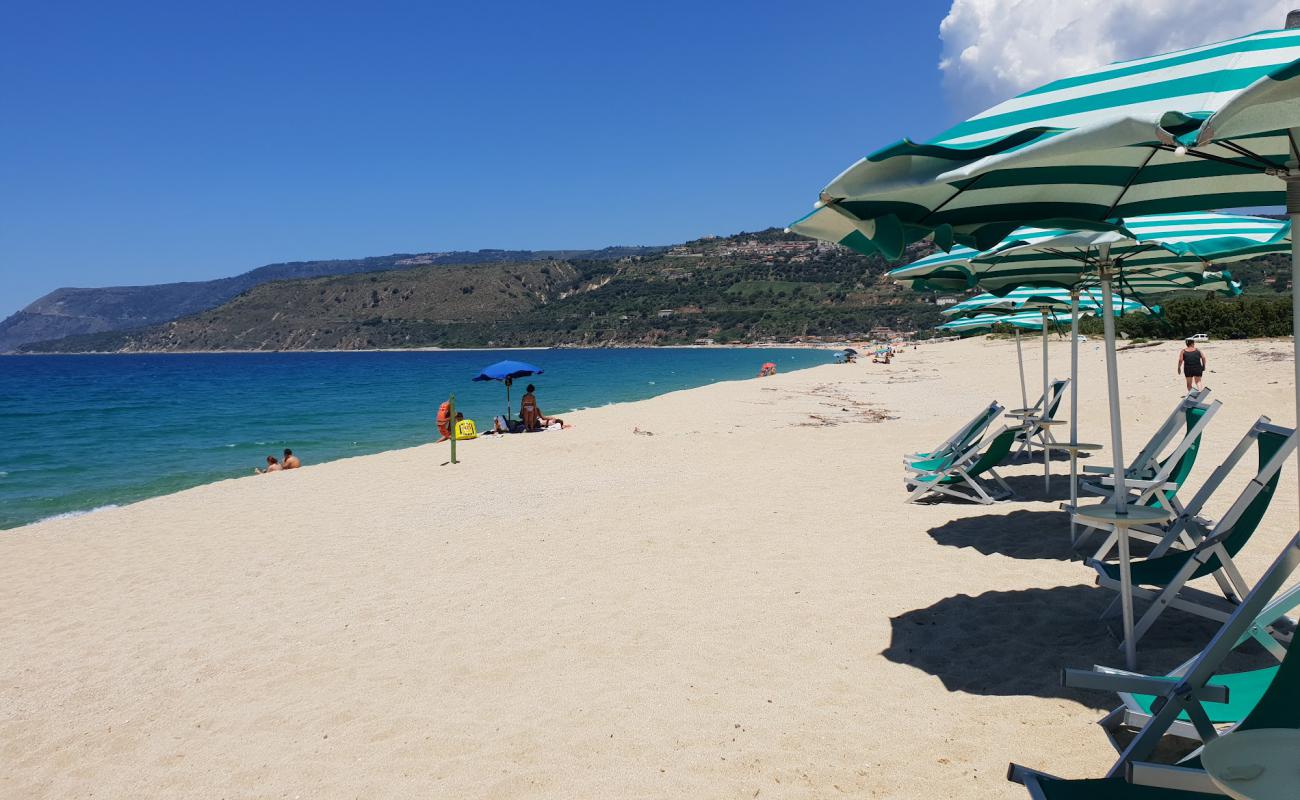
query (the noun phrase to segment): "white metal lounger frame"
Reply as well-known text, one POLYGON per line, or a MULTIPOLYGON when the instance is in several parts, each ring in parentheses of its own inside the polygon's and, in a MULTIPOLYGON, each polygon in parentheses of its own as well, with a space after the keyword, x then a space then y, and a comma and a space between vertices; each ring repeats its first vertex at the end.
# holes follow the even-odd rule
MULTIPOLYGON (((1032 450, 1034 446, 1043 447, 1056 441, 1049 426, 1037 424, 1037 418, 1029 417, 1026 421, 1025 429, 1017 438, 1017 445, 1016 456, 1019 457, 1027 452, 1032 450), (1034 439, 1038 440, 1036 446, 1034 439)), ((1046 395, 1040 397, 1037 403, 1028 410, 1035 411, 1042 409, 1045 414, 1050 411, 1054 414, 1070 383, 1070 379, 1055 379, 1049 384, 1050 398, 1046 395), (1043 402, 1046 397, 1048 402, 1043 402)))
MULTIPOLYGON (((1288 630, 1294 629, 1296 623, 1286 615, 1300 606, 1300 584, 1278 595, 1256 618, 1247 631, 1239 636, 1233 650, 1250 640, 1257 642, 1280 662, 1286 656, 1287 650, 1279 640, 1283 640, 1290 644, 1291 635, 1279 629, 1279 623, 1284 621, 1288 630)), ((1117 691, 1122 705, 1098 721, 1117 751, 1123 750, 1117 735, 1122 728, 1142 728, 1150 719, 1150 714, 1136 701, 1135 692, 1117 691)), ((1190 722, 1177 720, 1169 727, 1169 734, 1192 740, 1200 740, 1200 735, 1190 722)), ((1167 673, 1166 678, 1182 678, 1196 662, 1196 656, 1167 673)), ((1137 673, 1095 665, 1092 671, 1100 674, 1133 676, 1137 673)))
MULTIPOLYGON (((1183 594, 1183 590, 1193 574, 1214 557, 1218 558, 1220 566, 1213 574, 1227 600, 1234 604, 1251 590, 1222 543, 1248 507, 1296 449, 1297 439, 1296 430, 1272 424, 1266 417, 1261 417, 1225 463, 1235 465, 1251 449, 1250 445, 1264 432, 1285 436, 1286 440, 1249 482, 1233 504, 1208 534, 1197 542, 1193 554, 1170 582, 1157 592, 1133 585, 1133 597, 1147 600, 1152 603, 1134 627, 1133 634, 1135 643, 1149 630, 1164 611, 1171 607, 1221 622, 1228 620, 1231 615, 1220 610, 1194 601, 1183 594)), ((1090 560, 1089 564, 1098 570, 1098 584, 1119 592, 1120 584, 1106 575, 1100 561, 1090 560)), ((1118 602, 1118 598, 1104 614, 1108 614, 1118 602)), ((1203 502, 1199 492, 1196 500, 1203 502)))
POLYGON ((909 493, 906 502, 911 503, 933 492, 983 504, 995 504, 1015 495, 1009 486, 992 466, 985 470, 996 482, 1003 492, 996 496, 981 484, 977 476, 968 472, 980 458, 985 447, 990 446, 1001 435, 1012 429, 1004 425, 992 434, 970 444, 966 450, 955 457, 944 467, 934 470, 926 470, 910 465, 904 467, 910 474, 904 480, 909 493), (943 486, 940 481, 948 477, 959 477, 961 482, 943 486), (967 486, 968 492, 960 491, 959 486, 967 486))
MULTIPOLYGON (((1146 444, 1132 460, 1126 470, 1125 475, 1137 478, 1156 472, 1159 456, 1185 427, 1185 413, 1187 409, 1204 402, 1211 391, 1207 388, 1193 392, 1181 399, 1176 407, 1152 435, 1146 444)), ((1084 466, 1082 472, 1092 475, 1113 475, 1113 468, 1106 466, 1084 466)), ((1108 490, 1104 486, 1083 483, 1081 487, 1100 494, 1107 494, 1108 490)))
MULTIPOLYGON (((1280 595, 1282 588, 1300 563, 1300 534, 1296 534, 1201 653, 1187 665, 1178 682, 1138 675, 1067 669, 1063 671, 1062 684, 1067 687, 1154 695, 1160 698, 1154 706, 1155 710, 1109 771, 1107 777, 1123 777, 1131 783, 1215 794, 1221 792, 1212 785, 1202 770, 1146 763, 1166 734, 1185 711, 1200 740, 1206 742, 1220 735, 1202 707, 1201 702, 1227 702, 1228 690, 1207 683, 1215 676, 1230 653, 1246 638, 1255 636, 1259 621, 1291 599, 1295 590, 1280 595)), ((1038 783, 1039 778, 1051 776, 1012 763, 1008 771, 1008 779, 1026 785, 1032 798, 1044 798, 1038 783)))
MULTIPOLYGON (((1183 438, 1150 478, 1126 478, 1125 485, 1136 493, 1130 495, 1129 505, 1146 505, 1157 493, 1179 488, 1169 481, 1180 461, 1202 435, 1204 430, 1223 405, 1219 400, 1208 403, 1185 404, 1180 408, 1183 413, 1199 408, 1205 411, 1190 429, 1183 423, 1183 438)), ((1113 526, 1090 525, 1085 522, 1078 522, 1080 526, 1107 531, 1108 535, 1092 557, 1093 560, 1106 560, 1118 542, 1118 534, 1113 526)), ((1160 543, 1177 541, 1177 534, 1171 537, 1163 529, 1134 526, 1130 531, 1130 536, 1160 543)), ((1170 511, 1180 519, 1187 511, 1176 495, 1170 496, 1161 495, 1163 501, 1171 507, 1170 511)), ((1114 484, 1112 475, 1101 478, 1101 484, 1109 493, 1103 502, 1113 501, 1114 484)), ((1065 510, 1073 514, 1074 508, 1064 505, 1065 510)), ((1187 548, 1194 546, 1194 542, 1186 541, 1187 548)))
POLYGON ((932 451, 927 453, 911 453, 904 456, 905 463, 910 463, 948 455, 958 443, 964 439, 970 441, 978 438, 979 434, 983 432, 1004 409, 997 401, 993 401, 969 421, 963 425, 951 436, 932 451))

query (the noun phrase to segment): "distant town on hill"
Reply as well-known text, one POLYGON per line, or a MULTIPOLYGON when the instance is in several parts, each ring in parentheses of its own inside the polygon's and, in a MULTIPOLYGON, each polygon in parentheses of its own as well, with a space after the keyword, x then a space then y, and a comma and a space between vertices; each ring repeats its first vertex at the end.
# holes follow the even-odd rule
MULTIPOLYGON (((624 247, 590 251, 505 251, 405 254, 348 261, 323 261, 270 265, 233 278, 158 286, 57 290, 0 323, 0 351, 33 353, 333 350, 430 347, 609 346, 850 340, 930 329, 941 321, 939 310, 953 295, 915 292, 885 277, 890 265, 883 260, 771 229, 662 247, 624 247)), ((1234 265, 1233 273, 1255 293, 1289 292, 1288 269, 1279 259, 1265 259, 1234 265)), ((928 254, 933 246, 923 243, 910 247, 906 261, 928 254)))

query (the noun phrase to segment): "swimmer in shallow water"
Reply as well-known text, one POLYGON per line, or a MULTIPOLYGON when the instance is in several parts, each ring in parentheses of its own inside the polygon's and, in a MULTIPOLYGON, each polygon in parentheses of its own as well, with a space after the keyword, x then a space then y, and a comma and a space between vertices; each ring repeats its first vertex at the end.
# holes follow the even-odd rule
POLYGON ((283 470, 283 468, 274 456, 267 456, 267 465, 265 469, 255 467, 255 473, 260 474, 264 474, 283 470))

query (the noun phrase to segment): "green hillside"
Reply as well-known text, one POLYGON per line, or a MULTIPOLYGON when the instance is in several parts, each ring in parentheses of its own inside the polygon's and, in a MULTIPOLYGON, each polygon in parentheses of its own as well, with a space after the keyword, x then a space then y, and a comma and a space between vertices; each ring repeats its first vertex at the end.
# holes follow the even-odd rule
POLYGON ((273 282, 257 286, 214 309, 135 331, 83 335, 27 346, 27 352, 346 349, 479 346, 680 344, 706 338, 720 342, 807 338, 836 338, 866 334, 876 326, 907 330, 934 324, 938 318, 930 298, 910 292, 883 277, 887 264, 842 249, 774 231, 698 240, 655 254, 609 259, 580 259, 458 265, 427 265, 369 273, 273 282))

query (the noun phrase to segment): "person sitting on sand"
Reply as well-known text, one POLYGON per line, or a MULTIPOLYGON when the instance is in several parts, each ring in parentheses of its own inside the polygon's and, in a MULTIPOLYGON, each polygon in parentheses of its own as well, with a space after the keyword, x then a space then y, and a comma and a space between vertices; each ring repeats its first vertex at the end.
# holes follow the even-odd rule
POLYGON ((293 453, 291 449, 285 447, 283 454, 282 469, 287 470, 301 468, 301 462, 293 453))
POLYGON ((267 458, 267 465, 265 469, 255 467, 255 473, 264 474, 282 470, 283 468, 274 456, 268 455, 267 458))
POLYGON ((777 371, 776 363, 771 362, 767 362, 762 365, 758 377, 768 377, 776 375, 777 371))
POLYGON ((526 431, 537 431, 557 425, 561 428, 567 428, 571 426, 558 417, 548 417, 540 410, 535 395, 535 385, 529 384, 520 402, 520 415, 526 431))

